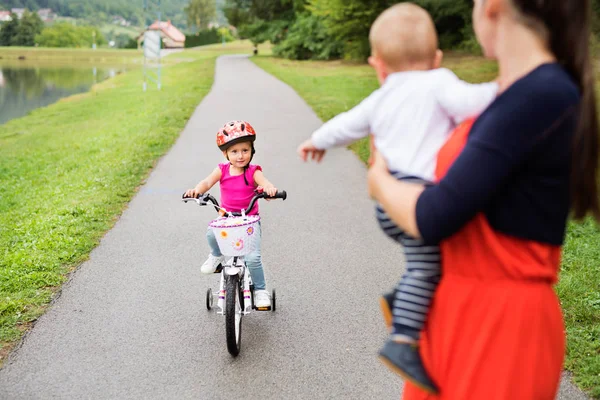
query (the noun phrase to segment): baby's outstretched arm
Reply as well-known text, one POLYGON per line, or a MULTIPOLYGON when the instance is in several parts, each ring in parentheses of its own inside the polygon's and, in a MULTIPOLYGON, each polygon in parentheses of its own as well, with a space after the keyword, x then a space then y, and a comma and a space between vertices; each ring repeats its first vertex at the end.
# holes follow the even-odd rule
POLYGON ((339 114, 324 124, 311 135, 311 138, 303 143, 298 147, 297 152, 305 162, 309 156, 318 162, 322 159, 327 149, 350 144, 359 139, 366 137, 371 133, 370 120, 370 116, 379 96, 377 90, 356 106, 350 110, 339 114))
POLYGON ((499 79, 487 83, 473 84, 461 80, 448 69, 443 77, 443 81, 436 93, 437 100, 450 117, 452 117, 455 123, 459 123, 468 118, 477 116, 483 112, 494 100, 497 97, 499 89, 499 79))
POLYGON ((313 145, 312 139, 309 139, 304 142, 298 147, 297 151, 300 157, 303 161, 307 161, 309 157, 313 160, 317 162, 321 161, 326 151, 318 149, 313 145))
POLYGON ((192 189, 188 189, 185 193, 184 197, 195 197, 199 194, 202 194, 208 191, 214 184, 220 180, 221 176, 221 169, 217 167, 206 178, 201 181, 192 189))

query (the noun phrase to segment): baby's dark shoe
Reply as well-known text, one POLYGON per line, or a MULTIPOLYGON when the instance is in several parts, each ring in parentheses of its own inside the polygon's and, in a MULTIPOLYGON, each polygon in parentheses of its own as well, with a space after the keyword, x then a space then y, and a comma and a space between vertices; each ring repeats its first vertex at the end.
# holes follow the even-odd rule
POLYGON ((432 394, 438 394, 439 390, 426 371, 421 358, 417 344, 396 342, 392 340, 388 340, 380 351, 379 356, 383 363, 393 371, 420 388, 425 391, 432 394))
POLYGON ((393 321, 393 311, 394 291, 383 294, 379 299, 380 303, 380 306, 384 321, 387 327, 391 330, 393 321))

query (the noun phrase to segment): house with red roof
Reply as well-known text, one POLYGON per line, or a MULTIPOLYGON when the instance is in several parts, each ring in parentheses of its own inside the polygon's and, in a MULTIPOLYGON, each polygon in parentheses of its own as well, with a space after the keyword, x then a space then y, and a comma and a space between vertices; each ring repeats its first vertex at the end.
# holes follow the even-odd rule
MULTIPOLYGON (((161 36, 162 44, 162 48, 184 48, 185 44, 185 35, 173 25, 170 20, 166 21, 156 21, 151 25, 149 26, 147 30, 155 31, 159 31, 161 36)), ((138 43, 138 47, 140 47, 144 37, 143 31, 137 39, 138 43)))
POLYGON ((0 22, 7 22, 12 20, 10 11, 0 11, 0 22))

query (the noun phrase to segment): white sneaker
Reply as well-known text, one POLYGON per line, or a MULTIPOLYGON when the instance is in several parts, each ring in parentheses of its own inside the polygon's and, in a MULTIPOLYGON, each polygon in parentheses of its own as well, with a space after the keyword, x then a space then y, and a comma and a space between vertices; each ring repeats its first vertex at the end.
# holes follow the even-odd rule
POLYGON ((255 307, 258 308, 270 308, 271 306, 271 298, 269 292, 266 290, 256 290, 254 294, 255 307))
POLYGON ((207 274, 211 274, 215 272, 217 268, 217 266, 223 262, 224 261, 224 257, 222 256, 216 257, 211 254, 210 253, 207 259, 201 267, 201 272, 207 274))

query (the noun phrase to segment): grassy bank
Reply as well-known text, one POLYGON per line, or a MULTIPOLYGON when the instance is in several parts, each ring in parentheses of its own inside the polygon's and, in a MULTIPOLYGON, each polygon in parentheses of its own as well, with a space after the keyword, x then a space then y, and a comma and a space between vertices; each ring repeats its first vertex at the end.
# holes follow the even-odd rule
POLYGON ((147 93, 142 92, 142 70, 136 70, 96 85, 89 93, 66 98, 48 107, 36 110, 29 115, 0 126, 0 253, 0 362, 33 321, 42 314, 55 293, 71 271, 84 261, 103 235, 113 224, 157 159, 169 149, 199 102, 209 91, 213 82, 214 62, 217 56, 226 52, 251 52, 250 46, 239 45, 224 49, 216 46, 184 53, 187 61, 163 69, 163 87, 159 94, 151 85, 147 93))
MULTIPOLYGON (((564 251, 563 264, 557 289, 564 311, 568 342, 566 368, 573 372, 575 382, 595 397, 600 398, 600 261, 600 228, 589 221, 584 224, 570 224, 564 251)), ((297 62, 266 57, 252 57, 255 63, 294 88, 316 112, 322 120, 327 120, 340 112, 347 110, 357 104, 379 86, 373 72, 367 65, 350 65, 339 62, 297 62)), ((477 57, 455 54, 445 56, 444 66, 450 68, 461 78, 471 82, 479 82, 493 80, 497 73, 496 63, 477 57)), ((364 140, 353 145, 352 148, 364 162, 368 159, 369 152, 368 143, 364 140)))
POLYGON ((90 63, 117 64, 139 64, 143 63, 143 54, 140 50, 118 49, 99 49, 95 50, 89 49, 49 48, 19 47, 0 47, 0 62, 6 60, 14 60, 32 62, 74 63, 90 63))

